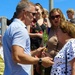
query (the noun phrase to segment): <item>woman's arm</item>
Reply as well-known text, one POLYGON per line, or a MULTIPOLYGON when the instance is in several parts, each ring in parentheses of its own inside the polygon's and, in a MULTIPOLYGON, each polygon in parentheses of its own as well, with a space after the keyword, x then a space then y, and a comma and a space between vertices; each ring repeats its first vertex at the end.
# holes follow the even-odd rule
POLYGON ((74 59, 70 61, 71 66, 72 70, 72 71, 71 75, 75 75, 75 57, 74 59))

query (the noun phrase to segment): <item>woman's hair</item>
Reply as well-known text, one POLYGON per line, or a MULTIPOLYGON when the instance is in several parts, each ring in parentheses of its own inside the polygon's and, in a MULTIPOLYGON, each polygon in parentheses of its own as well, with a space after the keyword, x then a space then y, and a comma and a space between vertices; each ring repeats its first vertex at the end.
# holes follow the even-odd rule
POLYGON ((43 8, 44 12, 43 10, 42 15, 44 15, 47 19, 49 17, 49 13, 47 9, 43 8))
POLYGON ((68 33, 69 36, 73 38, 75 38, 75 25, 72 23, 68 21, 62 21, 59 26, 61 30, 65 33, 68 33))
POLYGON ((55 12, 58 12, 60 16, 60 20, 63 21, 61 20, 65 20, 65 18, 62 12, 59 8, 53 8, 49 13, 49 19, 51 23, 51 14, 55 12))
POLYGON ((37 3, 34 5, 40 7, 41 11, 42 9, 42 15, 44 12, 44 10, 41 4, 39 3, 37 3))
POLYGON ((14 12, 13 17, 10 19, 7 18, 7 25, 9 26, 12 22, 14 18, 16 18, 17 15, 16 12, 14 12))

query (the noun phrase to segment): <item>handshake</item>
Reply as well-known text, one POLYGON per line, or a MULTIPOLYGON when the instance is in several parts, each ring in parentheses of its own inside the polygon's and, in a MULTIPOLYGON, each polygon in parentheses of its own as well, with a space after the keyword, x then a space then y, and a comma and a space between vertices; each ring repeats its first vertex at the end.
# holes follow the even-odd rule
POLYGON ((45 67, 51 67, 49 66, 53 65, 54 61, 53 63, 53 58, 49 57, 50 56, 46 53, 48 53, 48 49, 45 47, 40 47, 36 50, 38 51, 36 55, 36 57, 41 58, 41 61, 39 61, 43 63, 41 65, 45 67))
POLYGON ((49 50, 45 47, 43 51, 47 52, 49 50))

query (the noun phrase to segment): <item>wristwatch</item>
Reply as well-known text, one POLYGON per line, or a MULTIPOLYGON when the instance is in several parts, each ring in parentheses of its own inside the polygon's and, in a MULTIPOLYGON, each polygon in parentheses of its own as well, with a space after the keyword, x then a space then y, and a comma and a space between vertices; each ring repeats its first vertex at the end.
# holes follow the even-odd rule
POLYGON ((42 63, 42 59, 40 57, 38 63, 40 66, 42 63))

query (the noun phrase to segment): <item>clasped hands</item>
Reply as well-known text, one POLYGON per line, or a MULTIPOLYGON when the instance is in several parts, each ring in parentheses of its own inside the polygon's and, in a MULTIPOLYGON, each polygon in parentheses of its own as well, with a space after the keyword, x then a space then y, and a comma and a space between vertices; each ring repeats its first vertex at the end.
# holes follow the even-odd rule
POLYGON ((40 47, 37 49, 37 53, 35 57, 43 59, 42 60, 42 66, 47 67, 45 68, 52 66, 54 64, 53 59, 54 58, 49 57, 49 55, 50 54, 46 53, 47 49, 46 47, 40 47))

